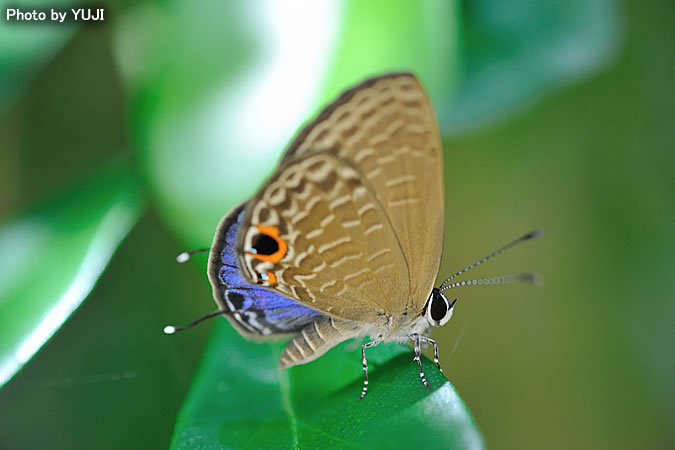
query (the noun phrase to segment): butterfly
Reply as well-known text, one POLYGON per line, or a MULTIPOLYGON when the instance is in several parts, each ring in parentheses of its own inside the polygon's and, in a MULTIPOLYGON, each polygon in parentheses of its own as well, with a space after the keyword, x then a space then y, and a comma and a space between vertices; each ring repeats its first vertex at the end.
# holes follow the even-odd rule
MULTIPOLYGON (((281 353, 280 369, 310 362, 345 340, 371 338, 361 346, 364 383, 359 400, 368 393, 368 368, 365 350, 382 342, 412 342, 422 384, 429 388, 420 359, 422 343, 433 346, 435 365, 440 369, 437 342, 425 335, 430 327, 442 326, 450 320, 457 300, 450 301, 443 291, 460 286, 534 280, 532 273, 450 283, 454 278, 520 242, 541 234, 532 232, 456 273, 437 288, 433 287, 440 268, 445 223, 442 145, 433 107, 418 79, 412 73, 391 73, 366 80, 343 93, 300 132, 283 155, 278 168, 253 197, 233 208, 220 222, 210 250, 207 272, 219 310, 187 326, 217 315, 224 315, 242 335, 258 341, 285 336, 292 338, 281 353)), ((167 327, 164 332, 171 333, 183 328, 167 327)), ((194 252, 178 255, 184 261, 194 252)))

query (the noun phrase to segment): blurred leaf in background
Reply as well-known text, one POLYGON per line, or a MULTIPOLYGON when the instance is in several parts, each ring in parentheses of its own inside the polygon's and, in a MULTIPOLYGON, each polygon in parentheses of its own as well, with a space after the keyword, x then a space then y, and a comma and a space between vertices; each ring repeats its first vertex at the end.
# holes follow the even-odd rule
MULTIPOLYGON (((23 209, 120 156, 134 162, 151 207, 124 243, 87 302, 19 375, 0 392, 0 447, 156 447, 169 445, 178 411, 193 374, 209 325, 170 339, 160 334, 164 324, 198 316, 212 308, 202 260, 195 258, 195 271, 174 266, 173 257, 180 249, 206 246, 222 213, 254 191, 273 168, 287 140, 319 107, 348 85, 380 71, 414 69, 429 88, 446 136, 447 231, 442 274, 451 272, 535 226, 547 229, 547 240, 522 249, 484 269, 483 275, 535 269, 547 275, 543 289, 510 288, 462 291, 454 321, 437 334, 446 373, 470 409, 490 447, 660 448, 673 443, 673 366, 669 348, 673 341, 672 272, 672 195, 673 99, 672 24, 675 14, 671 3, 572 2, 521 0, 507 4, 491 0, 459 2, 428 1, 391 7, 389 2, 162 2, 140 1, 107 11, 110 21, 102 26, 83 26, 51 62, 48 52, 35 54, 29 67, 43 67, 21 97, 13 84, 0 85, 16 101, 0 115, 0 165, 3 217, 23 209), (478 132, 478 127, 496 123, 499 127, 478 132)), ((211 392, 223 361, 216 356, 238 340, 222 322, 215 330, 205 360, 178 419, 177 435, 201 413, 194 406, 200 392, 211 392)), ((322 361, 288 371, 289 380, 322 378, 344 355, 337 353, 322 361)), ((240 363, 241 367, 272 362, 278 347, 259 345, 268 358, 240 363)), ((0 46, 22 54, 9 36, 0 32, 0 46)), ((11 56, 1 67, 13 67, 22 57, 11 56)), ((210 444, 228 442, 221 432, 210 444)))
POLYGON ((3 13, 3 25, 0 29, 0 87, 0 112, 5 110, 19 97, 41 67, 55 55, 78 28, 74 26, 61 26, 53 24, 22 24, 6 21, 5 13, 7 8, 20 9, 24 11, 41 10, 49 7, 63 9, 72 5, 72 1, 24 0, 11 2, 0 2, 0 8, 3 13))
POLYGON ((133 94, 132 113, 140 167, 146 177, 158 210, 176 233, 192 246, 202 246, 211 240, 214 228, 224 211, 249 196, 272 171, 284 146, 303 122, 327 101, 349 86, 371 75, 390 70, 412 70, 420 74, 433 91, 441 92, 451 85, 455 64, 457 6, 455 2, 407 3, 392 9, 387 1, 368 2, 233 2, 218 4, 209 1, 144 5, 128 14, 120 25, 116 41, 116 53, 129 90, 133 94), (415 39, 419 31, 428 29, 435 33, 420 43, 415 39), (441 13, 433 16, 433 7, 438 7, 441 13), (378 20, 376 25, 369 19, 376 16, 378 20), (434 50, 443 51, 441 59, 434 50))
POLYGON ((581 80, 612 62, 620 47, 623 26, 617 1, 611 0, 567 0, 514 0, 507 2, 496 0, 468 0, 462 3, 459 88, 456 93, 438 106, 443 131, 449 135, 490 125, 522 111, 559 87, 581 80))
POLYGON ((136 181, 128 168, 118 165, 98 173, 92 178, 45 204, 41 204, 10 222, 0 226, 0 303, 0 385, 4 385, 37 351, 53 334, 88 295, 116 248, 138 219, 141 212, 142 202, 136 181))

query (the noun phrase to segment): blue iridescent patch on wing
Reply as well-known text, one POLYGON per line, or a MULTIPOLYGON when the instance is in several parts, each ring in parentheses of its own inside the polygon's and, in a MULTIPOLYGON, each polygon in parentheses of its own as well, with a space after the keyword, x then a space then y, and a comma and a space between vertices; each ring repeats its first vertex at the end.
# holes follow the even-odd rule
POLYGON ((237 324, 250 333, 266 336, 296 332, 322 315, 315 310, 257 285, 252 285, 241 273, 237 265, 237 260, 235 249, 238 231, 246 208, 242 205, 234 210, 229 214, 236 214, 236 218, 231 217, 224 219, 224 226, 218 231, 224 234, 224 238, 218 242, 223 247, 218 249, 220 258, 217 269, 217 279, 222 288, 220 299, 225 304, 221 306, 228 310, 230 318, 235 320, 237 324))

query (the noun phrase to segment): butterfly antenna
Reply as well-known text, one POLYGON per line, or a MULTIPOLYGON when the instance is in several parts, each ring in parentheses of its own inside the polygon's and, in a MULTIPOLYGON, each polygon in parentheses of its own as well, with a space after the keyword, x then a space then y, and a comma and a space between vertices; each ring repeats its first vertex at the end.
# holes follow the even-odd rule
POLYGON ((474 285, 493 286, 504 284, 521 283, 526 283, 534 285, 540 285, 542 282, 542 276, 536 273, 519 273, 478 279, 461 281, 457 281, 442 288, 441 291, 457 287, 474 285))
POLYGON ((204 321, 222 314, 226 311, 217 310, 192 322, 189 324, 184 326, 180 326, 176 327, 171 325, 166 326, 163 330, 165 334, 170 335, 176 333, 177 331, 181 331, 195 326, 204 321))
POLYGON ((190 258, 194 255, 198 253, 202 253, 209 252, 211 248, 203 248, 205 249, 200 249, 188 252, 183 252, 178 255, 177 254, 176 261, 179 263, 184 263, 190 260, 190 258))
MULTIPOLYGON (((515 240, 494 252, 487 256, 462 269, 444 281, 438 288, 442 291, 450 287, 445 285, 458 276, 479 265, 489 260, 522 242, 535 238, 544 234, 543 230, 535 230, 515 240)), ((505 277, 518 276, 516 275, 509 275, 505 277)), ((479 280, 471 280, 475 282, 479 280)))

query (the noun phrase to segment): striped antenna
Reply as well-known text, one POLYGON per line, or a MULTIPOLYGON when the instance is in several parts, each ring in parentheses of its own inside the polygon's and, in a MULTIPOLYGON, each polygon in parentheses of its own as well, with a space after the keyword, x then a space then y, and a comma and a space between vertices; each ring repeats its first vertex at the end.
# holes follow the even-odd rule
POLYGON ((444 281, 438 288, 442 291, 449 288, 445 285, 458 276, 479 265, 489 260, 511 248, 520 243, 534 238, 540 236, 544 234, 543 230, 535 230, 515 240, 487 256, 462 269, 444 281))
POLYGON ((503 284, 520 283, 520 282, 529 284, 538 285, 542 283, 542 278, 539 274, 533 273, 520 273, 514 274, 477 279, 461 281, 457 281, 442 288, 441 291, 462 286, 494 286, 503 284))

